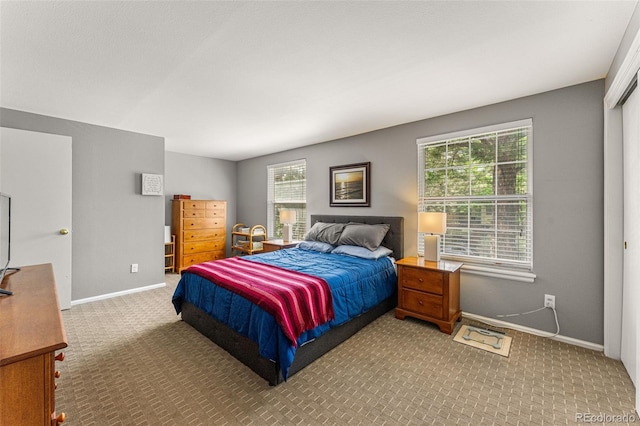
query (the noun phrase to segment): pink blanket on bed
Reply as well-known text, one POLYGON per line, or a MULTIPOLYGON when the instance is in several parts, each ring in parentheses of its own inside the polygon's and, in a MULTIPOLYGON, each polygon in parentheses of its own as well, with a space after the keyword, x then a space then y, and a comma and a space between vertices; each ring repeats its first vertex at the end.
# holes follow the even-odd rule
POLYGON ((281 327, 284 333, 291 341, 295 348, 297 339, 304 331, 314 328, 334 318, 332 297, 330 289, 326 281, 321 278, 261 263, 248 261, 238 257, 234 257, 190 266, 186 271, 196 274, 210 280, 228 290, 244 297, 262 308, 273 316, 281 327))

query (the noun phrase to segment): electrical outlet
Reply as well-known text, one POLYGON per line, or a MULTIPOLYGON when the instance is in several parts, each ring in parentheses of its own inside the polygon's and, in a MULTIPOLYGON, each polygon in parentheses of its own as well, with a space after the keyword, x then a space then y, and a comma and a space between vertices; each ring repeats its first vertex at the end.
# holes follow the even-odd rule
POLYGON ((544 299, 544 306, 547 307, 551 308, 555 308, 555 295, 553 295, 545 294, 544 299))
POLYGON ((137 273, 138 271, 138 264, 131 264, 131 267, 130 272, 133 273, 137 273))

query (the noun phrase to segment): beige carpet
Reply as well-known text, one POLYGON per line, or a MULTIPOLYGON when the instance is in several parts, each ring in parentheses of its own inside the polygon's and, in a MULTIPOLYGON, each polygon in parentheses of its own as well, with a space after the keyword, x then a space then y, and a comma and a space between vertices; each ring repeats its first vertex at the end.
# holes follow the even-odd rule
POLYGON ((510 356, 506 358, 454 342, 452 336, 440 333, 436 326, 412 319, 396 320, 391 311, 283 384, 274 388, 175 316, 170 300, 178 275, 167 275, 168 287, 76 306, 62 314, 69 340, 65 361, 57 364, 63 375, 58 379, 57 408, 67 414, 67 425, 452 425, 573 424, 578 413, 619 417, 633 413, 634 388, 621 363, 607 358, 601 353, 517 332, 508 332, 514 336, 510 356))

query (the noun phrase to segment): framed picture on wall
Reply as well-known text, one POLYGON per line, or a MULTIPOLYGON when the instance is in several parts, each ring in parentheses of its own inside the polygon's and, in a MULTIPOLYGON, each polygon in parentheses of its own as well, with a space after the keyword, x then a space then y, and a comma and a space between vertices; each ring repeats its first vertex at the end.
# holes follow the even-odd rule
POLYGON ((142 195, 163 195, 163 176, 158 174, 150 174, 142 173, 142 195))
POLYGON ((330 207, 336 207, 340 206, 347 207, 370 207, 370 162, 361 163, 330 167, 330 207))

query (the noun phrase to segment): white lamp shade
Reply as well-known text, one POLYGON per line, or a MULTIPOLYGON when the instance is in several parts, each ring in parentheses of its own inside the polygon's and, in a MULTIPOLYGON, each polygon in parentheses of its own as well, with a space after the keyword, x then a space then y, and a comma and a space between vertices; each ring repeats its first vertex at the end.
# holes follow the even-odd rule
POLYGON ((419 212, 418 217, 418 232, 424 233, 437 234, 446 234, 446 213, 436 212, 419 212))
POLYGON ((285 224, 294 224, 296 221, 296 211, 294 210, 281 210, 279 214, 279 217, 280 223, 285 224))

